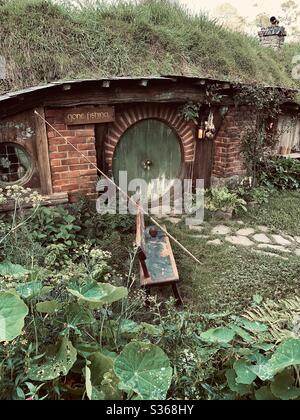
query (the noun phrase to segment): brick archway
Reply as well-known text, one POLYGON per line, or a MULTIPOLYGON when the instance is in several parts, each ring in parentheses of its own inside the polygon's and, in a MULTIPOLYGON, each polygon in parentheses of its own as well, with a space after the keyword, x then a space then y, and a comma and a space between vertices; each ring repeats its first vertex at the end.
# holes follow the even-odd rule
POLYGON ((191 125, 187 122, 178 114, 178 110, 166 105, 140 105, 130 107, 128 110, 118 114, 115 121, 111 126, 108 133, 105 144, 105 157, 109 172, 112 172, 112 162, 115 149, 120 139, 127 129, 136 123, 143 120, 152 118, 161 120, 175 130, 181 141, 183 151, 184 163, 193 162, 194 158, 195 144, 194 134, 191 125))

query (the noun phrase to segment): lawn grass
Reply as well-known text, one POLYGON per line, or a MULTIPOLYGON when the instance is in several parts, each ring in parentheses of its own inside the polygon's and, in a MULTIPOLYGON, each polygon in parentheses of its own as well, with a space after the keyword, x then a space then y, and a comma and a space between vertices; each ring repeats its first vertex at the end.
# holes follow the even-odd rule
POLYGON ((250 208, 248 212, 242 216, 243 220, 250 225, 263 225, 267 226, 275 231, 282 231, 293 236, 300 236, 300 191, 283 191, 274 193, 270 198, 268 203, 261 206, 257 206, 250 208))
POLYGON ((188 236, 178 229, 172 226, 171 231, 194 255, 202 261, 202 265, 198 265, 180 250, 174 247, 176 260, 182 282, 180 287, 186 304, 199 312, 217 312, 228 310, 235 312, 241 312, 251 304, 253 295, 260 294, 265 298, 278 299, 289 296, 300 290, 300 270, 299 257, 291 256, 286 260, 275 257, 262 255, 241 247, 234 247, 227 243, 220 246, 207 245, 204 241, 192 235, 188 236))
MULTIPOLYGON (((251 304, 253 295, 260 294, 266 299, 268 298, 277 300, 300 292, 300 258, 290 254, 284 255, 286 259, 259 254, 247 248, 232 246, 226 243, 220 246, 207 245, 206 240, 201 238, 196 234, 191 234, 184 225, 175 226, 168 224, 169 231, 201 261, 203 265, 198 265, 185 254, 178 247, 174 246, 175 256, 182 282, 180 287, 186 304, 199 312, 217 312, 228 310, 235 312, 241 312, 251 304)), ((265 225, 275 232, 281 232, 300 236, 300 192, 289 192, 274 193, 267 204, 250 209, 248 213, 240 217, 244 222, 244 226, 250 226, 265 225)), ((206 224, 202 233, 204 235, 210 231, 211 225, 206 224)), ((238 227, 235 220, 226 223, 232 226, 238 227)))
POLYGON ((20 88, 59 79, 72 78, 130 75, 143 76, 151 74, 182 74, 231 80, 293 87, 300 86, 298 82, 292 79, 292 58, 300 52, 300 44, 288 44, 280 52, 260 46, 258 37, 252 37, 228 30, 203 15, 194 16, 175 3, 165 0, 146 0, 136 4, 132 2, 112 3, 100 2, 82 2, 82 8, 75 8, 72 2, 56 3, 50 0, 0 0, 0 39, 1 53, 7 61, 7 71, 10 89, 20 88))

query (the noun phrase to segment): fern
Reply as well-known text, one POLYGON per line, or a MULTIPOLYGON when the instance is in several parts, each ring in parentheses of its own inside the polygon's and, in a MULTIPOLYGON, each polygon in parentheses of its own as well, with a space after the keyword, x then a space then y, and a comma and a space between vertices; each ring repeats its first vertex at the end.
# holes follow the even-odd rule
POLYGON ((249 320, 263 323, 268 325, 270 334, 277 343, 289 338, 300 338, 300 299, 299 295, 294 297, 276 302, 269 300, 261 304, 261 306, 252 309, 245 312, 244 317, 249 320))

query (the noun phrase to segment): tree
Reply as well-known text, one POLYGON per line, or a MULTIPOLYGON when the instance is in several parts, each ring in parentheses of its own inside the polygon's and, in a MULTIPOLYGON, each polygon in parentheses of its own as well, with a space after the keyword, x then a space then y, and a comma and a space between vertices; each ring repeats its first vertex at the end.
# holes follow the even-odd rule
POLYGON ((267 27, 270 26, 270 16, 268 14, 264 13, 261 13, 257 15, 255 19, 255 25, 261 28, 267 27))
POLYGON ((236 8, 229 3, 224 3, 220 5, 215 9, 215 15, 223 24, 229 28, 234 30, 241 31, 245 30, 247 24, 246 19, 239 15, 237 8, 236 8))
POLYGON ((300 36, 300 6, 298 1, 292 0, 286 0, 288 1, 284 1, 281 5, 281 9, 282 13, 279 18, 283 24, 287 26, 292 36, 300 36))

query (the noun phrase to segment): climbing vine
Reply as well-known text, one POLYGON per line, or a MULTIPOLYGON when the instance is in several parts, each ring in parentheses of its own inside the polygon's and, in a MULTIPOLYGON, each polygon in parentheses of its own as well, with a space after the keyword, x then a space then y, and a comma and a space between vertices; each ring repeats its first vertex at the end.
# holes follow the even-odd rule
POLYGON ((276 88, 264 88, 256 86, 242 86, 236 98, 236 105, 243 105, 247 107, 248 119, 249 123, 246 127, 244 136, 242 137, 241 152, 243 156, 248 175, 252 177, 253 187, 259 183, 261 164, 269 158, 274 152, 276 146, 282 133, 277 126, 278 118, 281 113, 282 104, 293 99, 294 95, 293 91, 288 91, 276 88))

